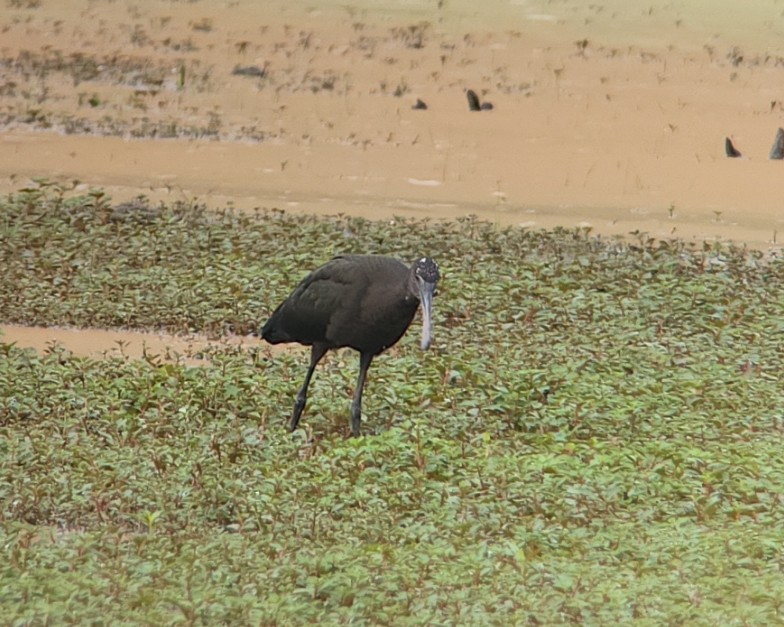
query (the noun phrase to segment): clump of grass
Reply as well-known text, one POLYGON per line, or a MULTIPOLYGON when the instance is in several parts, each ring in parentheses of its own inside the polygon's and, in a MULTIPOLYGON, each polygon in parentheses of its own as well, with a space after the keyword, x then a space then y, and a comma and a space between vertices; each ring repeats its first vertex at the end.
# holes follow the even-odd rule
POLYGON ((284 424, 305 368, 306 351, 269 358, 263 351, 215 350, 210 368, 190 368, 156 360, 93 360, 72 357, 56 346, 42 356, 0 343, 0 528, 6 560, 0 566, 2 622, 275 623, 608 623, 774 623, 784 592, 780 584, 784 420, 780 375, 784 360, 779 345, 783 264, 739 247, 654 241, 641 232, 627 243, 593 237, 585 230, 525 231, 467 219, 438 223, 292 216, 275 210, 209 212, 196 203, 153 206, 142 198, 118 207, 100 190, 73 199, 57 186, 43 183, 0 200, 0 319, 13 322, 199 330, 215 334, 252 331, 307 270, 339 252, 378 252, 411 259, 425 252, 442 266, 432 351, 421 353, 414 333, 382 358, 367 384, 364 439, 348 440, 347 408, 356 368, 355 355, 337 353, 315 380, 304 428, 291 436, 284 424))
POLYGON ((424 48, 426 43, 427 35, 431 27, 430 22, 418 22, 420 23, 410 25, 406 27, 393 27, 390 31, 393 40, 399 40, 408 48, 419 49, 424 48))

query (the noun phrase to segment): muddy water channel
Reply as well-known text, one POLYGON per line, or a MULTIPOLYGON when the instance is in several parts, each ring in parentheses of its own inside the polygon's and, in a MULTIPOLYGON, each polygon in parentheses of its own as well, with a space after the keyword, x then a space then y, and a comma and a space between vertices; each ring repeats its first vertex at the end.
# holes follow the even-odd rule
POLYGON ((197 335, 181 336, 139 331, 32 327, 21 325, 0 325, 0 342, 13 343, 22 348, 31 348, 42 353, 58 347, 79 356, 98 358, 123 357, 133 359, 152 357, 162 361, 182 363, 188 365, 204 365, 209 362, 203 355, 204 351, 229 347, 242 348, 258 347, 260 343, 259 339, 251 336, 245 337, 234 336, 213 340, 197 335))

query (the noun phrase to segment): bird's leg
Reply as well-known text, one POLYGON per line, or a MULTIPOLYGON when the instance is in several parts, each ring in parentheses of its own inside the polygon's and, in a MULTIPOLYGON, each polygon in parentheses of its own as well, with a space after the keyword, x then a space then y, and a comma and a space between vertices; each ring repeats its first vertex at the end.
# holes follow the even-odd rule
POLYGON ((317 364, 323 357, 327 351, 327 347, 322 344, 313 344, 311 351, 311 359, 305 380, 297 395, 295 404, 290 421, 290 432, 296 430, 303 410, 307 400, 307 395, 309 384, 317 364))
POLYGON ((374 354, 362 352, 360 356, 360 369, 351 410, 351 426, 353 436, 358 437, 360 434, 361 410, 362 396, 367 373, 372 361, 374 354))

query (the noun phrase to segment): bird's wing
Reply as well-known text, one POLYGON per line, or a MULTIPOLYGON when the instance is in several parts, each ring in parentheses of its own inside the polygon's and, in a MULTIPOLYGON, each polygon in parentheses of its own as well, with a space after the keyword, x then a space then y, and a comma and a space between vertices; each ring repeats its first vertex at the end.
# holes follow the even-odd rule
POLYGON ((308 343, 320 341, 329 341, 328 330, 336 315, 347 316, 355 315, 354 310, 359 295, 367 289, 363 274, 356 272, 353 266, 337 258, 309 274, 297 287, 281 308, 281 323, 288 335, 301 342, 308 343))

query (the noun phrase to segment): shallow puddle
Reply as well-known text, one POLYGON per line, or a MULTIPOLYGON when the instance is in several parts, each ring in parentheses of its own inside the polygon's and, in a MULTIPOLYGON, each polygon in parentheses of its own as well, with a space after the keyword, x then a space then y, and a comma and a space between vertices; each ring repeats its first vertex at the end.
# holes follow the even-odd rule
POLYGON ((207 349, 218 349, 222 347, 256 348, 263 344, 265 350, 277 351, 282 349, 269 346, 256 337, 248 336, 236 336, 213 340, 198 335, 182 336, 126 330, 81 329, 49 327, 34 327, 19 325, 0 325, 0 342, 16 344, 19 348, 31 348, 41 353, 60 347, 78 356, 97 358, 122 357, 137 359, 154 356, 163 361, 183 363, 189 365, 204 365, 210 362, 201 355, 207 349))

